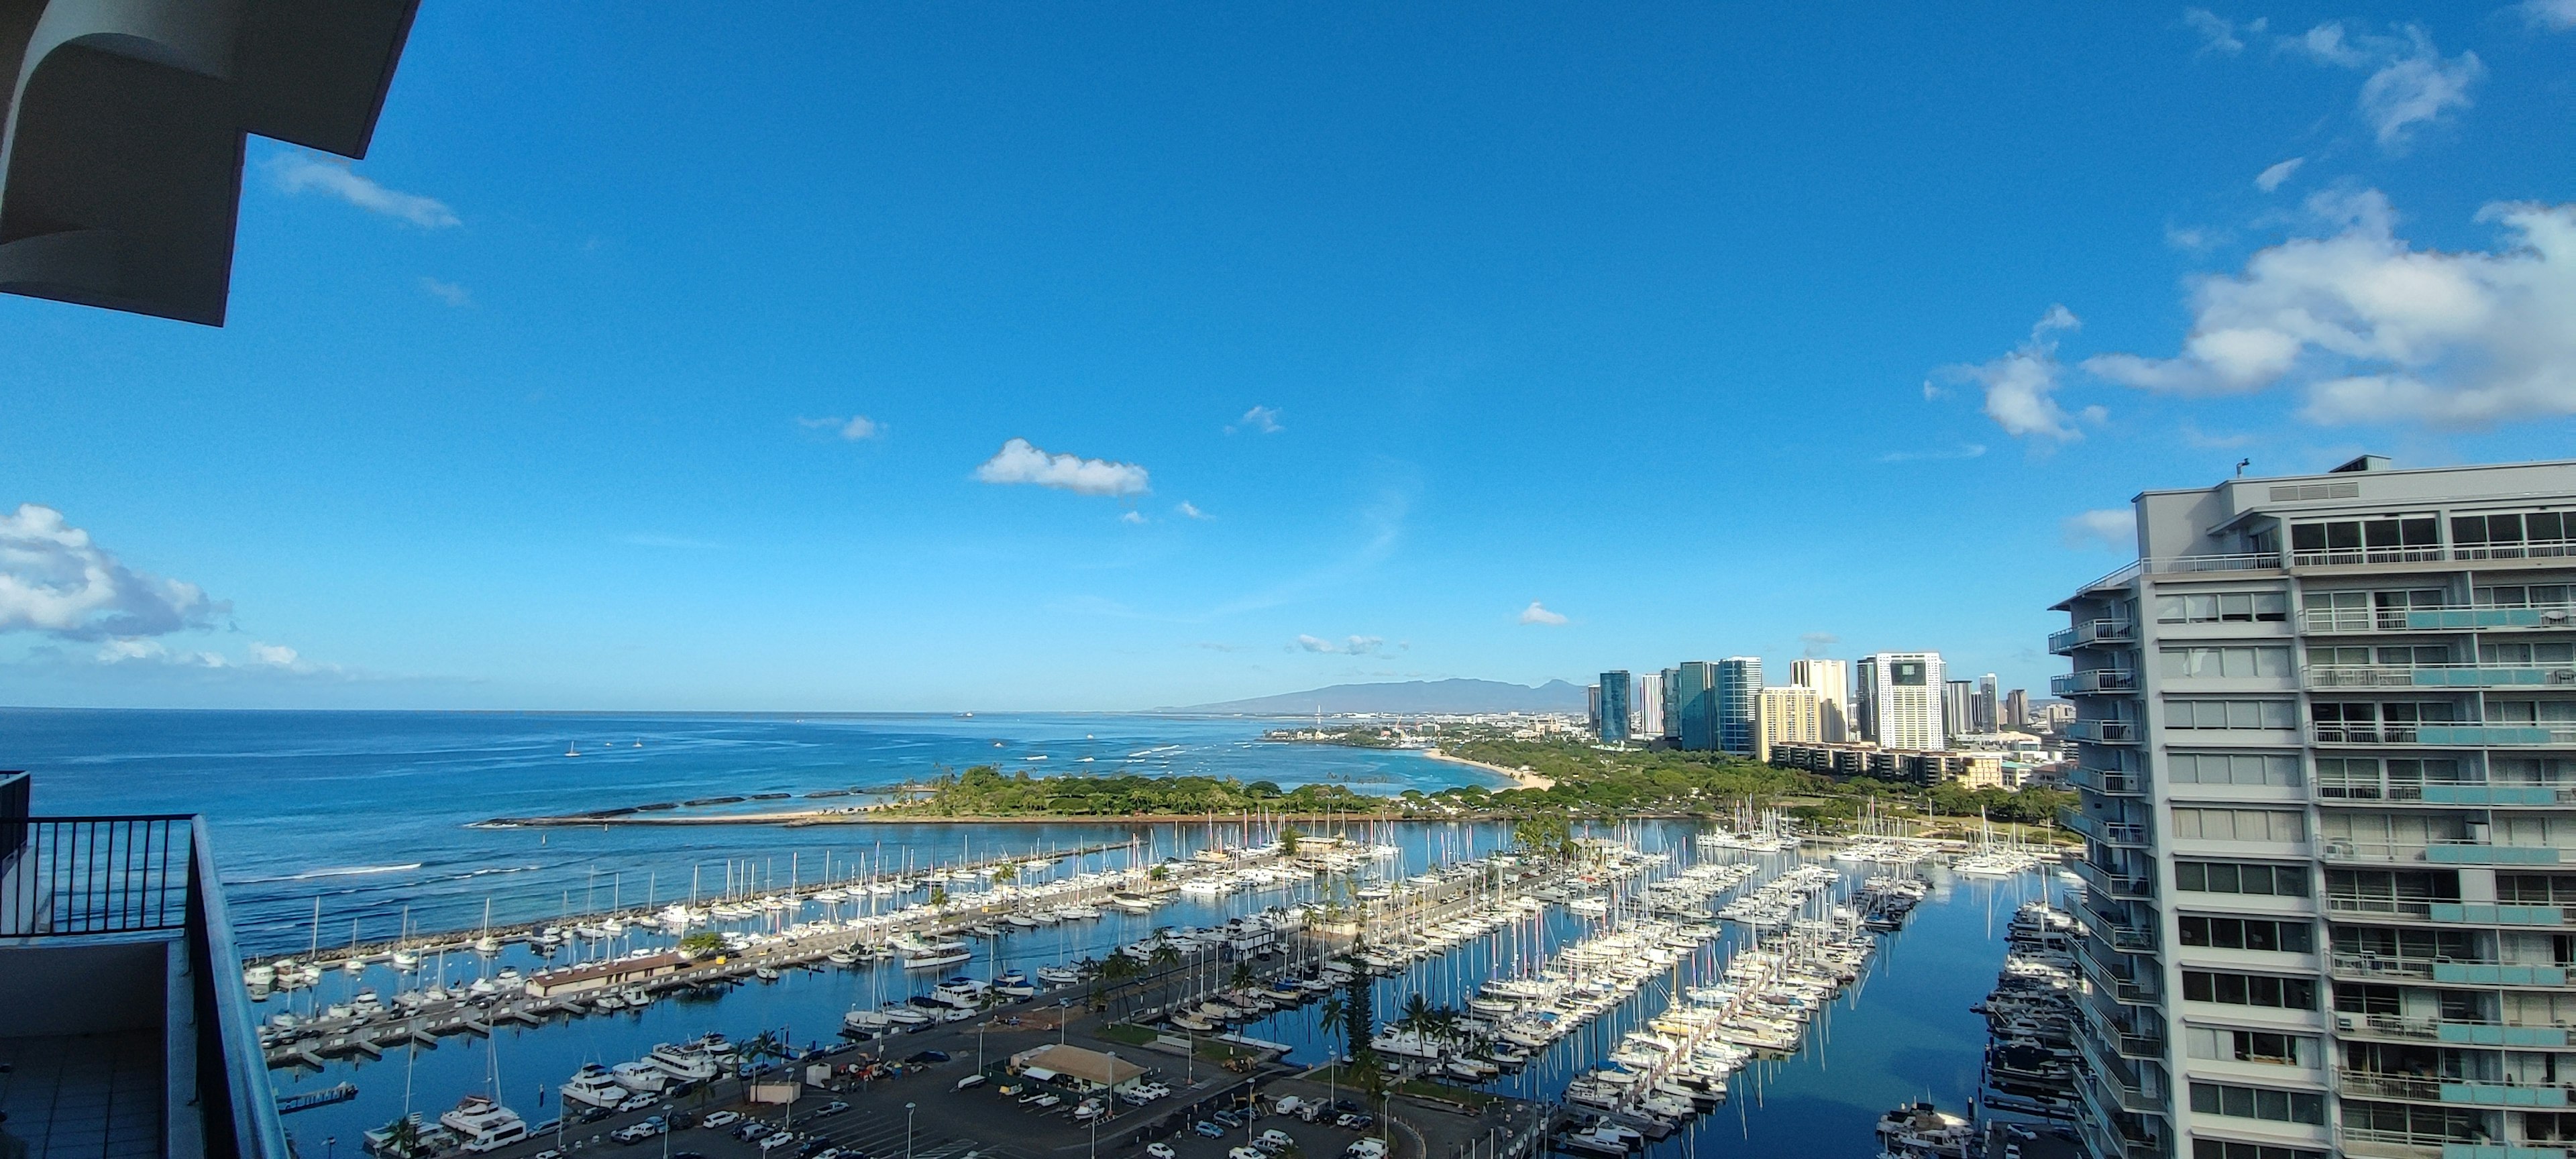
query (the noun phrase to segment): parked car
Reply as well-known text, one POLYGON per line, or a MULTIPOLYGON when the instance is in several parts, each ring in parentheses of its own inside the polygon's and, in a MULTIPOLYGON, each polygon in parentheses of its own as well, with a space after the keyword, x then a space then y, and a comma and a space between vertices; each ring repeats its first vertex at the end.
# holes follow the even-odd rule
POLYGON ((1268 1159, 1267 1153, 1251 1147, 1238 1146, 1229 1150, 1227 1159, 1268 1159))
POLYGON ((827 1146, 814 1154, 810 1159, 840 1159, 843 1153, 842 1149, 837 1146, 827 1146))
POLYGON ((987 1075, 980 1073, 965 1075, 954 1084, 954 1090, 964 1090, 983 1085, 989 1080, 987 1075))
POLYGON ((1362 1112, 1340 1114, 1334 1121, 1337 1126, 1357 1130, 1366 1130, 1375 1124, 1374 1116, 1362 1112))
POLYGON ((1176 1159, 1177 1151, 1167 1143, 1157 1141, 1147 1145, 1145 1149, 1146 1154, 1153 1159, 1176 1159))
POLYGON ((781 1132, 769 1133, 761 1138, 757 1145, 761 1153, 766 1155, 796 1142, 798 1137, 792 1132, 781 1132))
POLYGON ((834 1100, 825 1105, 814 1113, 816 1117, 826 1117, 838 1114, 848 1110, 851 1106, 846 1101, 834 1100))
POLYGON ((776 1129, 766 1122, 755 1120, 743 1123, 731 1133, 739 1140, 747 1142, 755 1141, 772 1132, 776 1129))
POLYGON ((1288 1133, 1274 1128, 1265 1131, 1254 1141, 1254 1146, 1264 1152, 1275 1153, 1294 1145, 1294 1139, 1288 1133))
POLYGON ((1239 1129, 1245 1126, 1248 1120, 1242 1112, 1234 1109, 1228 1108, 1217 1112, 1211 1116, 1216 1122, 1228 1128, 1239 1129))
POLYGON ((674 1110, 668 1112, 665 1117, 668 1128, 675 1131, 692 1128, 698 1125, 698 1117, 695 1113, 684 1110, 674 1110))
POLYGON ((934 1049, 924 1049, 906 1057, 903 1061, 909 1064, 922 1065, 947 1062, 951 1058, 946 1052, 934 1049))
POLYGON ((738 1112, 727 1110, 719 1110, 708 1115, 701 1121, 700 1126, 712 1129, 719 1129, 729 1127, 741 1121, 742 1117, 738 1112))
POLYGON ((1225 1133, 1224 1129, 1213 1122, 1205 1120, 1201 1120, 1193 1124, 1191 1129, 1197 1134, 1203 1137, 1213 1139, 1222 1138, 1225 1133))

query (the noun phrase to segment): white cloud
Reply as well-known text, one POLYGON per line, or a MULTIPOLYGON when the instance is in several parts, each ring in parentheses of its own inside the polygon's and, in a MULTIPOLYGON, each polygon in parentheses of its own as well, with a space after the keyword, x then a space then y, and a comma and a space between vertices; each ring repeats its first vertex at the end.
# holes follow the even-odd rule
POLYGON ((425 228, 457 227, 462 222, 448 206, 432 198, 390 190, 341 164, 302 152, 283 152, 271 158, 267 165, 278 190, 291 194, 320 191, 377 214, 394 217, 425 228))
POLYGON ((1805 657, 1816 658, 1826 656, 1832 647, 1840 643, 1840 637, 1834 633, 1819 631, 1801 633, 1802 653, 1805 657))
POLYGON ((1214 518, 1187 501, 1183 501, 1176 506, 1175 511, 1187 518, 1194 520, 1206 520, 1214 518))
POLYGON ((1141 512, 1134 510, 1126 510, 1120 517, 1120 522, 1139 525, 1146 523, 1147 519, 1141 512))
POLYGON ((92 659, 103 665, 137 664, 189 668, 224 669, 234 667, 228 658, 216 652, 171 650, 158 640, 144 638, 119 638, 105 641, 92 659))
POLYGON ((1384 645, 1383 638, 1353 635, 1340 642, 1328 640, 1300 633, 1295 642, 1295 647, 1311 653, 1355 655, 1365 655, 1379 651, 1384 645))
POLYGON ((0 516, 0 631, 35 631, 69 639, 132 639, 206 626, 229 606, 211 600, 195 585, 133 571, 92 541, 87 531, 68 525, 59 511, 34 504, 23 504, 12 514, 0 516))
POLYGON ((2535 27, 2551 31, 2567 31, 2576 28, 2576 0, 2525 0, 2517 7, 2529 23, 2535 27))
POLYGON ((2164 232, 2165 241, 2175 249, 2195 253, 2204 252, 2217 246, 2228 236, 2225 232, 2199 226, 2183 226, 2167 223, 2164 232))
POLYGON ((1235 433, 1239 428, 1266 434, 1277 433, 1285 429, 1278 421, 1282 412, 1276 407, 1257 405, 1251 408, 1235 423, 1225 427, 1226 433, 1235 433))
POLYGON ((2341 23, 2329 21, 2281 42, 2281 49, 2335 67, 2373 70, 2360 90, 2356 106, 2385 151, 2403 152, 2415 127, 2439 121, 2446 113, 2471 107, 2470 87, 2486 73, 2483 64, 2472 51, 2444 59, 2426 31, 2415 25, 2402 25, 2395 36, 2349 34, 2341 23))
POLYGON ((838 437, 848 441, 860 441, 876 437, 884 433, 884 425, 863 415, 853 415, 846 418, 836 415, 817 417, 799 417, 796 421, 802 427, 815 430, 832 430, 838 437))
POLYGON ((461 308, 470 306, 474 303, 470 292, 461 285, 429 277, 422 277, 419 283, 425 292, 453 307, 461 308))
POLYGON ((1534 600, 1518 614, 1518 623, 1525 625, 1560 626, 1569 622, 1567 616, 1547 609, 1540 601, 1534 600))
MULTIPOLYGON (((2184 24, 2202 37, 2202 52, 2214 52, 2227 55, 2240 53, 2246 44, 2238 35, 2233 23, 2204 8, 2186 8, 2181 16, 2184 24)), ((2257 19, 2250 27, 2250 31, 2259 33, 2265 25, 2265 20, 2257 19)))
POLYGON ((2293 176, 2304 163, 2306 157, 2302 156, 2279 162, 2264 169, 2254 180, 2255 186, 2261 191, 2268 193, 2276 190, 2293 176))
POLYGON ((294 667, 299 661, 299 654, 293 647, 255 643, 251 650, 253 659, 259 663, 275 667, 294 667))
MULTIPOLYGON (((2065 441, 2082 438, 2074 420, 2053 397, 2064 369, 2056 356, 2055 332, 2080 327, 2080 320, 2062 305, 2054 305, 2034 326, 2027 340, 2007 354, 1982 364, 1946 367, 1942 372, 1956 380, 1979 383, 1984 389, 1984 413, 2014 437, 2034 436, 2065 441)), ((2099 421, 2104 413, 2096 406, 2081 413, 2084 419, 2099 421)))
POLYGON ((1045 452, 1021 438, 1012 438, 990 459, 978 467, 974 476, 984 482, 998 484, 1031 484, 1091 495, 1120 495, 1144 493, 1148 490, 1148 470, 1138 465, 1045 452))
POLYGON ((2069 547, 2098 546, 2120 551, 2133 551, 2137 543, 2133 508, 2112 508, 2089 510, 2063 520, 2062 531, 2065 541, 2069 547))
POLYGON ((2493 204, 2478 216, 2503 226, 2505 241, 2494 250, 2453 253, 2418 249, 2393 234, 2394 216, 2381 194, 2312 197, 2309 207, 2338 228, 2331 237, 2295 239, 2256 253, 2240 275, 2203 278, 2190 294, 2195 323, 2178 356, 2159 360, 2118 353, 2089 359, 2086 370, 2131 386, 2190 394, 2253 392, 2294 381, 2306 387, 2305 417, 2319 423, 2422 422, 2451 427, 2476 427, 2517 419, 2576 413, 2576 308, 2576 205, 2493 204))

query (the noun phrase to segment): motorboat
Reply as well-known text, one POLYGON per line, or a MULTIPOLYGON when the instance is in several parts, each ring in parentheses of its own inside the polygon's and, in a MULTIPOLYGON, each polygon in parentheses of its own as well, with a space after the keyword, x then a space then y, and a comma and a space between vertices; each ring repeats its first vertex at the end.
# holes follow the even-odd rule
POLYGON ((695 1049, 681 1045, 664 1044, 655 1046, 645 1060, 669 1074, 675 1080, 695 1082, 710 1081, 718 1075, 719 1069, 713 1057, 702 1048, 695 1049))
POLYGON ((672 1075, 650 1061, 637 1061, 618 1064, 611 1070, 616 1082, 637 1094, 657 1094, 669 1085, 672 1075))
POLYGON ((934 987, 930 996, 933 1000, 962 1009, 972 1009, 980 1005, 994 988, 984 981, 964 976, 958 976, 943 982, 934 987))
POLYGON ((1082 975, 1078 969, 1068 966, 1042 966, 1033 971, 1039 980, 1055 986, 1071 985, 1079 981, 1082 975))
POLYGON ((517 1113, 482 1095, 468 1095, 457 1106, 440 1115, 440 1123, 459 1138, 462 1150, 474 1153, 488 1152, 519 1141, 528 1135, 527 1124, 517 1113))
POLYGON ((600 1108, 613 1109, 633 1094, 617 1082, 612 1072, 600 1064, 590 1063, 582 1066, 571 1079, 557 1088, 564 1103, 600 1108))
POLYGON ((922 943, 905 951, 902 963, 905 969, 936 969, 964 963, 972 959, 972 948, 965 942, 951 941, 922 943))

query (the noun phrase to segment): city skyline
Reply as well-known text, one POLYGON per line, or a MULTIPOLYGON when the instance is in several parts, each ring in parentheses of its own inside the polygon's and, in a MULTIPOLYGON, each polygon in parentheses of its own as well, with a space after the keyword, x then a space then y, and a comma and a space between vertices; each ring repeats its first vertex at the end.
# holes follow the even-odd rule
POLYGON ((2136 491, 2320 471, 2369 450, 2407 467, 2551 458, 2576 414, 2576 350, 2551 321, 2575 309, 2576 160, 2527 136, 2570 120, 2576 25, 2562 3, 2458 10, 2373 6, 1970 13, 1888 10, 1862 21, 1665 7, 1614 23, 1546 9, 1207 13, 838 11, 786 43, 759 13, 423 11, 361 162, 250 140, 223 329, 3 296, 0 705, 784 710, 1148 709, 1355 682, 1474 677, 1531 685, 1697 656, 1790 661, 1922 648, 2006 688, 2046 688, 2051 602, 2130 558, 2127 501, 2136 491))

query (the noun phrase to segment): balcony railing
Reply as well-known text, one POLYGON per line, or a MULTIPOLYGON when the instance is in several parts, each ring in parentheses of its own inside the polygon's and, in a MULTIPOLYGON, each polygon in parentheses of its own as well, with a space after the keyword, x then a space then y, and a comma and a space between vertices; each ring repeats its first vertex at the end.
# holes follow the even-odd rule
POLYGON ((2494 903, 2471 903, 2437 901, 2426 904, 2424 917, 2439 923, 2536 927, 2563 927, 2569 925, 2570 907, 2540 904, 2494 903))
POLYGON ((2115 847, 2144 849, 2150 847, 2150 837, 2147 826, 2139 824, 2112 822, 2085 812, 2079 808, 2061 808, 2057 816, 2061 825, 2093 840, 2115 847))
POLYGON ((2414 724, 2392 723, 2358 724, 2312 724, 2311 737, 2318 744, 2465 746, 2509 746, 2576 745, 2576 728, 2538 725, 2509 725, 2466 723, 2432 723, 2414 724))
POLYGON ((2369 897, 2328 893, 2324 899, 2329 912, 2400 917, 2431 918, 2434 906, 2444 904, 2458 905, 2424 898, 2369 897))
POLYGON ((2304 673, 2305 685, 2312 689, 2364 687, 2431 688, 2576 687, 2576 667, 2558 665, 2460 664, 2377 665, 2310 665, 2304 673))
POLYGON ((2363 633, 2409 631, 2458 631, 2521 628, 2555 628, 2576 625, 2576 605, 2555 604, 2524 607, 2468 607, 2400 609, 2352 608, 2313 608, 2301 610, 2302 628, 2309 633, 2363 633))
POLYGON ((2097 769, 2078 765, 2067 773, 2067 784, 2106 795, 2125 796, 2141 796, 2146 793, 2147 779, 2142 774, 2097 769))
POLYGON ((2467 841, 2439 841, 2427 843, 2403 843, 2330 838, 2320 843, 2324 858, 2329 861, 2380 863, 2417 863, 2515 866, 2560 864, 2563 852, 2555 847, 2506 845, 2467 841))
POLYGON ((17 822, 19 866, 0 895, 0 935, 17 937, 139 933, 184 929, 190 916, 189 879, 193 856, 192 819, 184 816, 101 817, 32 818, 17 822))
POLYGON ((2111 719, 2079 719, 2065 725, 2065 735, 2075 740, 2099 743, 2130 744, 2137 742, 2139 729, 2136 721, 2111 719))
POLYGON ((2150 877, 2124 875, 2086 859, 2080 859, 2073 864, 2077 872, 2086 882, 2089 889, 2114 900, 2152 902, 2155 898, 2154 880, 2150 877))
POLYGON ((2136 641, 2136 630, 2134 622, 2121 619, 2100 618, 2078 622, 2067 628, 2051 634, 2048 641, 2051 652, 2062 654, 2078 647, 2105 644, 2130 644, 2136 641))
POLYGON ((2320 779, 2318 786, 2321 803, 2328 806, 2356 804, 2417 803, 2456 806, 2551 806, 2576 802, 2576 785, 2549 783, 2532 784, 2449 781, 2349 781, 2320 779))
POLYGON ((2570 1039, 2567 1025, 2547 1022, 2498 1023, 2378 1014, 2335 1013, 2333 1017, 2338 1030, 2345 1033, 2364 1033, 2466 1046, 2524 1047, 2564 1047, 2570 1039))
POLYGON ((2050 687, 2055 695, 2115 694, 2134 694, 2140 687, 2136 672, 2124 669, 2099 668, 2052 676, 2050 687))

